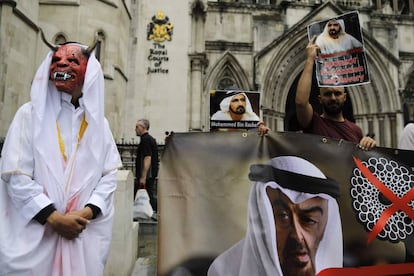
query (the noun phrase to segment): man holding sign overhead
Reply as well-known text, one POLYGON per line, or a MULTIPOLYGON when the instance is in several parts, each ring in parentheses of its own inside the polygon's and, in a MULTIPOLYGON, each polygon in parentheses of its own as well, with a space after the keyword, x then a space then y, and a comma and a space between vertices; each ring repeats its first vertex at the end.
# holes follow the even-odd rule
POLYGON ((321 115, 315 112, 309 101, 312 83, 313 67, 315 60, 320 52, 320 47, 314 43, 316 37, 313 36, 306 47, 306 60, 303 71, 298 83, 295 102, 296 104, 296 114, 300 125, 304 132, 320 135, 335 139, 342 139, 356 143, 363 149, 372 149, 376 143, 371 137, 363 136, 361 128, 352 122, 346 119, 343 115, 343 109, 347 96, 344 87, 340 86, 328 87, 321 87, 318 99, 324 110, 321 115))

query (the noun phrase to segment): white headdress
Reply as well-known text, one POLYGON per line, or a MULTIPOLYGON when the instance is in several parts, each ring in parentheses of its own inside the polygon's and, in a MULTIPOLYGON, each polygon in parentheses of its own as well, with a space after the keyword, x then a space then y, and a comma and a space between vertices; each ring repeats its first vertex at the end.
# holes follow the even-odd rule
POLYGON ((342 247, 342 230, 338 205, 336 201, 330 194, 334 195, 338 193, 338 184, 326 178, 324 174, 315 166, 306 160, 295 156, 282 156, 271 159, 270 165, 262 165, 258 167, 253 167, 249 178, 256 181, 252 186, 249 197, 247 234, 245 238, 216 258, 209 271, 209 275, 283 275, 277 252, 275 223, 271 205, 266 190, 268 186, 279 189, 295 203, 299 203, 303 201, 317 196, 328 200, 328 219, 323 238, 319 244, 315 259, 315 267, 316 273, 326 268, 335 267, 342 267, 343 254, 342 247), (304 179, 308 179, 307 183, 297 183, 291 178, 295 176, 304 179), (293 187, 286 187, 290 183, 294 183, 293 187), (301 184, 305 189, 299 191, 301 184), (258 178, 264 179, 259 181, 258 178))

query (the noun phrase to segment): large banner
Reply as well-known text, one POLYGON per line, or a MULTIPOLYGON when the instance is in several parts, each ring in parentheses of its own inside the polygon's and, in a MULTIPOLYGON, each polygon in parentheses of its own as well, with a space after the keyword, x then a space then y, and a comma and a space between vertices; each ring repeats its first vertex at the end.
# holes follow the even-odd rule
POLYGON ((158 274, 167 275, 178 268, 197 273, 192 275, 205 275, 212 262, 225 251, 226 269, 232 266, 245 269, 252 267, 259 272, 249 275, 264 275, 284 271, 289 264, 283 263, 284 250, 282 244, 287 248, 288 241, 281 240, 282 234, 281 225, 294 225, 293 221, 286 220, 289 216, 287 210, 276 214, 278 209, 294 203, 302 204, 300 198, 313 200, 316 193, 321 198, 330 200, 327 206, 310 208, 299 215, 299 220, 309 229, 318 225, 319 237, 314 239, 314 251, 309 243, 295 255, 296 262, 305 264, 309 260, 304 256, 308 253, 319 275, 384 275, 391 271, 395 275, 414 272, 414 245, 413 239, 414 225, 414 176, 413 171, 414 163, 413 152, 379 147, 370 151, 363 151, 357 145, 341 140, 334 140, 315 135, 289 132, 273 132, 261 137, 254 131, 242 132, 188 133, 174 133, 167 142, 161 161, 158 191, 159 213, 158 274), (265 272, 261 273, 256 260, 245 260, 246 255, 259 256, 265 272), (335 229, 334 213, 339 206, 339 229, 335 229), (324 266, 318 263, 323 255, 322 262, 332 257, 332 263, 324 266), (303 177, 301 169, 306 167, 312 175, 303 177), (279 164, 278 169, 268 164, 279 164), (328 213, 325 223, 320 223, 328 213), (291 203, 277 204, 284 200, 291 203), (253 248, 248 248, 249 239, 253 248), (254 236, 248 236, 253 230, 254 236), (246 254, 251 249, 255 252, 246 254), (279 194, 271 193, 278 190, 279 194), (270 212, 265 207, 270 206, 270 212), (327 178, 321 181, 322 176, 327 178))

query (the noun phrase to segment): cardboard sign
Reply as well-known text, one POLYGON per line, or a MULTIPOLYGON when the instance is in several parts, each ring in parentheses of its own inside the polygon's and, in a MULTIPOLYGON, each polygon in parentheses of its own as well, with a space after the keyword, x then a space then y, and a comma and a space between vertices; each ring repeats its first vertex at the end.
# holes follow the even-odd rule
POLYGON ((223 129, 245 129, 256 128, 257 124, 260 120, 259 112, 260 106, 260 93, 251 91, 235 90, 210 90, 210 130, 223 129))
POLYGON ((316 75, 319 87, 328 86, 349 86, 365 84, 370 82, 369 74, 361 29, 359 21, 358 12, 355 11, 309 25, 308 28, 308 35, 309 39, 316 35, 315 43, 320 47, 320 52, 318 57, 315 61, 316 65, 316 75))

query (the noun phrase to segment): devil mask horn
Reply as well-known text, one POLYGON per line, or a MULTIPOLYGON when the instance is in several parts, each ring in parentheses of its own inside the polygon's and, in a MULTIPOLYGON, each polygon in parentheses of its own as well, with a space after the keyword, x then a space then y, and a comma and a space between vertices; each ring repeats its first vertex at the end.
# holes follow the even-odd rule
POLYGON ((43 41, 52 51, 56 51, 58 48, 59 47, 55 45, 46 40, 43 30, 40 27, 38 28, 41 34, 41 37, 43 41))
POLYGON ((93 41, 92 45, 88 46, 88 49, 87 47, 86 51, 89 56, 90 54, 94 49, 97 45, 99 41, 99 38, 98 33, 95 33, 94 41, 93 41))

